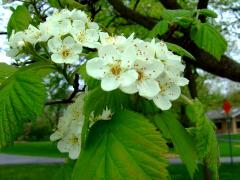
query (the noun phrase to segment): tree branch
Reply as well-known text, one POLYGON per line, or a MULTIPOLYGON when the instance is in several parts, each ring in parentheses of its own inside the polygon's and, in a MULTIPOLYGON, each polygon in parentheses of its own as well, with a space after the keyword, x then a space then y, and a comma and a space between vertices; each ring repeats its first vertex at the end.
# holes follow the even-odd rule
POLYGON ((46 102, 45 105, 49 105, 60 104, 67 104, 75 102, 73 100, 75 96, 76 96, 78 92, 84 92, 86 87, 85 85, 83 88, 84 89, 79 90, 79 74, 75 74, 73 89, 74 87, 74 90, 69 97, 70 98, 59 100, 57 100, 46 102))
MULTIPOLYGON (((221 60, 219 61, 208 53, 199 48, 192 42, 191 42, 186 46, 185 41, 181 41, 174 39, 171 42, 177 44, 183 47, 193 54, 194 56, 197 60, 195 61, 190 61, 191 64, 208 72, 214 74, 218 76, 224 77, 234 81, 240 82, 240 64, 230 58, 226 56, 222 56, 221 60)), ((152 29, 156 23, 156 22, 152 17, 148 17, 141 14, 127 7, 123 4, 121 0, 108 0, 109 2, 118 13, 124 18, 132 21, 147 28, 148 29, 152 29)), ((190 41, 189 38, 186 40, 190 41)), ((167 4, 165 0, 164 2, 167 4)))
MULTIPOLYGON (((209 0, 199 0, 197 5, 197 9, 206 9, 208 5, 209 0)), ((202 15, 200 15, 199 18, 201 22, 205 22, 206 20, 206 16, 202 15)))
POLYGON ((128 20, 130 20, 144 26, 145 27, 149 29, 152 29, 156 23, 156 22, 152 17, 148 17, 141 14, 127 7, 123 4, 121 0, 108 0, 108 1, 113 7, 120 15, 122 17, 128 20))

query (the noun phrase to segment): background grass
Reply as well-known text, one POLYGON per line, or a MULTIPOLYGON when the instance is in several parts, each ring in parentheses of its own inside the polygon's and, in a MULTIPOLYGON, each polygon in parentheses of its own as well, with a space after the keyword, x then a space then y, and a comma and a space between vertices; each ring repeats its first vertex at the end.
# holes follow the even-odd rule
POLYGON ((0 166, 0 179, 3 180, 51 180, 54 176, 56 172, 57 174, 58 169, 60 169, 61 165, 3 165, 5 166, 0 166))
MULTIPOLYGON (((219 179, 222 180, 239 180, 240 170, 240 165, 239 163, 237 164, 232 164, 234 165, 228 164, 221 164, 219 171, 219 179)), ((190 176, 189 176, 187 171, 184 165, 180 164, 181 165, 170 165, 169 168, 168 168, 171 175, 171 179, 174 180, 191 180, 190 176)), ((203 173, 201 172, 194 177, 194 180, 203 180, 204 178, 203 173)))
MULTIPOLYGON (((45 141, 47 142, 16 142, 13 146, 9 147, 2 151, 0 152, 10 154, 24 155, 35 156, 56 157, 66 157, 67 155, 68 154, 63 154, 58 151, 56 144, 49 142, 45 141)), ((219 140, 220 154, 222 156, 229 156, 229 143, 221 140, 222 139, 219 140)), ((240 142, 232 142, 232 146, 233 156, 240 156, 240 142)), ((170 151, 174 156, 174 151, 173 149, 169 149, 172 151, 170 151)), ((233 137, 237 138, 236 137, 235 134, 233 137)), ((239 134, 238 137, 240 136, 239 134)))
MULTIPOLYGON (((56 177, 56 175, 59 171, 62 166, 63 165, 6 165, 4 166, 0 166, 0 179, 3 180, 50 180, 54 177, 56 177)), ((240 170, 240 164, 236 164, 232 165, 228 164, 222 164, 220 168, 220 180, 239 180, 240 170)), ((184 165, 180 164, 181 165, 170 165, 169 168, 168 167, 171 177, 172 180, 191 180, 186 169, 184 165)), ((204 180, 203 176, 200 172, 194 179, 197 180, 204 180)))
POLYGON ((60 153, 57 148, 56 144, 49 142, 45 141, 47 142, 17 142, 12 146, 5 149, 0 152, 10 154, 24 155, 35 156, 56 157, 66 157, 66 154, 60 153))

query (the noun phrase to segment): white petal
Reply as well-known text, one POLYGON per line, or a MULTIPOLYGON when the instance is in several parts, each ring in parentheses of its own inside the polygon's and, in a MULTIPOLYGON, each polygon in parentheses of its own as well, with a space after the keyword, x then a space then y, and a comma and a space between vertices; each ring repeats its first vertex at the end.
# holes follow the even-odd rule
POLYGON ((177 82, 175 83, 180 86, 184 86, 188 84, 189 82, 189 80, 185 78, 182 77, 178 78, 177 82))
POLYGON ((126 47, 124 51, 121 55, 121 58, 123 67, 127 68, 132 67, 136 59, 136 51, 134 47, 135 46, 130 46, 126 47))
POLYGON ((158 82, 152 79, 146 79, 148 80, 144 80, 138 83, 139 95, 147 98, 151 98, 155 96, 159 93, 160 89, 158 82))
POLYGON ((57 148, 58 148, 60 152, 68 152, 69 150, 69 145, 66 139, 64 139, 60 140, 57 144, 57 148))
POLYGON ((154 102, 156 106, 162 110, 166 110, 170 109, 171 105, 172 105, 168 98, 165 96, 163 96, 159 94, 160 95, 158 95, 153 98, 153 102, 154 102))
POLYGON ((128 71, 121 73, 120 78, 121 86, 128 86, 135 82, 136 81, 138 77, 138 73, 134 70, 128 70, 128 71))
POLYGON ((55 141, 61 139, 63 136, 63 132, 58 130, 56 131, 52 134, 51 133, 50 139, 51 141, 55 141))
POLYGON ((94 29, 98 30, 99 29, 99 25, 97 23, 93 22, 89 22, 88 25, 89 29, 94 29))
POLYGON ((85 30, 85 23, 81 20, 74 20, 72 24, 72 25, 75 31, 76 29, 78 32, 84 30, 85 30))
POLYGON ((72 47, 71 51, 75 54, 81 54, 82 50, 82 46, 80 44, 76 44, 72 47))
POLYGON ((124 87, 120 87, 120 90, 124 92, 125 93, 129 94, 133 94, 137 92, 138 92, 137 84, 135 83, 134 83, 129 86, 124 87))
POLYGON ((62 42, 60 38, 55 38, 57 37, 50 39, 48 42, 48 47, 50 52, 57 53, 60 51, 62 44, 62 42))
POLYGON ((80 145, 78 144, 71 146, 69 153, 69 157, 72 159, 77 159, 80 153, 80 145))
POLYGON ((163 72, 164 66, 160 61, 150 61, 152 62, 148 61, 138 60, 135 62, 135 68, 141 70, 139 71, 143 71, 144 75, 145 76, 149 78, 155 79, 156 78, 163 72))
POLYGON ((87 30, 86 31, 86 40, 90 42, 93 42, 98 41, 99 37, 98 30, 93 29, 89 29, 87 30))
POLYGON ((98 52, 99 56, 100 57, 104 58, 107 62, 111 62, 113 60, 117 60, 117 52, 116 48, 112 45, 107 45, 105 46, 101 48, 100 48, 98 52))
POLYGON ((165 90, 164 94, 171 100, 175 100, 180 96, 181 92, 181 91, 180 87, 176 85, 174 85, 170 86, 167 90, 165 90))
POLYGON ((70 48, 74 46, 75 45, 75 41, 74 40, 71 36, 67 36, 63 41, 63 45, 66 47, 70 48))
POLYGON ((117 89, 119 87, 120 83, 114 76, 106 76, 108 77, 104 77, 101 82, 101 88, 105 91, 111 91, 117 89))
POLYGON ((64 59, 64 63, 71 64, 73 64, 79 60, 79 55, 71 55, 73 56, 68 56, 68 57, 64 59))
POLYGON ((99 79, 103 78, 106 73, 107 73, 108 69, 108 67, 104 65, 104 60, 100 58, 93 58, 95 59, 88 60, 86 66, 86 70, 88 75, 94 78, 99 79))
POLYGON ((64 60, 61 55, 57 54, 52 54, 51 57, 52 61, 56 63, 64 63, 64 60))

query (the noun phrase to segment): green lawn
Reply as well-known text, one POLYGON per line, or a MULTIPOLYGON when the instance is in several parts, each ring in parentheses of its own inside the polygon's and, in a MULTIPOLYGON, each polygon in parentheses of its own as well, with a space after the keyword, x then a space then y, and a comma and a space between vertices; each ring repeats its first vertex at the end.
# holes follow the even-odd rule
MULTIPOLYGON (((3 180, 51 180, 56 174, 59 170, 61 166, 62 165, 10 165, 0 166, 0 179, 3 180)), ((228 164, 222 164, 220 168, 220 179, 223 180, 239 180, 240 164, 235 164, 232 166, 228 164)), ((167 169, 169 169, 171 176, 172 180, 190 180, 190 178, 185 167, 182 165, 172 165, 167 169)), ((199 173, 198 176, 196 176, 195 180, 203 180, 203 176, 199 173)))
POLYGON ((0 166, 0 179, 3 180, 51 180, 57 172, 61 165, 3 165, 5 166, 0 166))
POLYGON ((5 149, 6 150, 1 151, 2 153, 13 154, 25 155, 36 156, 56 157, 65 157, 66 155, 59 152, 56 146, 56 144, 54 144, 51 142, 17 142, 12 146, 5 149))
MULTIPOLYGON (((219 173, 220 180, 239 180, 240 170, 240 164, 236 164, 232 165, 228 164, 223 164, 220 166, 219 173)), ((191 180, 187 172, 186 168, 182 165, 172 165, 168 168, 169 170, 171 175, 171 179, 174 180, 191 180)), ((194 177, 194 180, 203 180, 204 178, 203 174, 202 173, 198 173, 197 176, 194 177)))
MULTIPOLYGON (((228 135, 222 135, 218 137, 219 139, 220 152, 221 156, 229 156, 230 152, 229 154, 229 143, 222 140, 224 139, 228 139, 228 135)), ((240 142, 236 142, 232 142, 232 150, 233 156, 240 156, 240 142)), ((234 140, 238 140, 240 141, 240 134, 232 134, 231 137, 234 140)))
MULTIPOLYGON (((232 137, 230 138, 236 140, 234 139, 239 140, 240 140, 240 134, 233 134, 230 136, 232 137)), ((224 134, 226 135, 220 135, 217 137, 222 138, 228 139, 228 134, 224 134)))
MULTIPOLYGON (((2 153, 13 154, 25 155, 36 156, 57 157, 65 157, 66 155, 59 152, 55 144, 51 142, 16 142, 14 145, 2 151, 2 153)), ((224 142, 220 140, 219 142, 220 148, 220 152, 221 156, 229 156, 229 147, 228 142, 224 142)), ((233 155, 236 156, 240 156, 240 142, 232 142, 233 155)))

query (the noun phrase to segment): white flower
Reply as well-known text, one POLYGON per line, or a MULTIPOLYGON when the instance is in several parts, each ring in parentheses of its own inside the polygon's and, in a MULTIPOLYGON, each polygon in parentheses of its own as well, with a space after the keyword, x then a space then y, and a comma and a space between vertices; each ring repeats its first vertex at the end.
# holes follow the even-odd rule
POLYGON ((43 22, 45 23, 40 23, 39 25, 39 29, 41 33, 40 38, 39 36, 39 41, 47 41, 52 35, 49 33, 51 32, 50 29, 51 24, 48 22, 43 22))
POLYGON ((88 61, 87 62, 86 68, 87 74, 97 79, 101 79, 101 86, 103 90, 107 91, 111 91, 120 87, 128 86, 135 82, 138 78, 138 74, 135 69, 133 69, 136 54, 133 46, 128 46, 122 51, 118 51, 115 46, 111 45, 107 45, 99 49, 98 53, 99 57, 92 59, 88 61))
POLYGON ((83 106, 84 98, 85 94, 80 94, 77 98, 73 104, 69 105, 63 116, 60 118, 57 126, 57 130, 50 136, 50 140, 53 141, 58 141, 57 146, 61 153, 62 152, 68 152, 71 159, 77 159, 80 153, 81 149, 81 134, 84 120, 83 111, 83 106))
POLYGON ((135 70, 136 70, 138 74, 138 78, 135 83, 134 83, 127 87, 121 87, 121 90, 126 93, 132 94, 138 92, 139 92, 139 95, 147 98, 151 98, 155 96, 159 93, 160 90, 158 82, 156 79, 163 71, 163 67, 164 67, 162 63, 158 61, 150 61, 152 62, 147 61, 137 60, 135 63, 135 70))
POLYGON ((16 33, 13 32, 10 38, 9 39, 9 46, 12 48, 16 48, 20 49, 25 45, 25 41, 26 35, 24 32, 20 31, 16 33))
POLYGON ((72 37, 69 36, 62 40, 59 38, 55 37, 51 39, 48 41, 48 45, 49 51, 53 53, 51 56, 52 61, 53 61, 56 63, 65 63, 72 64, 77 61, 79 60, 79 55, 82 51, 82 47, 78 44, 76 43, 72 37))
POLYGON ((112 117, 113 113, 112 113, 110 108, 109 110, 107 106, 103 111, 101 115, 99 116, 99 120, 110 120, 112 117))
POLYGON ((138 39, 135 39, 134 42, 134 46, 136 47, 136 51, 137 59, 140 60, 150 61, 155 60, 155 42, 154 38, 151 42, 146 42, 142 40, 138 39))
POLYGON ((130 43, 131 45, 133 40, 134 35, 135 34, 133 34, 127 38, 123 36, 109 36, 109 34, 104 32, 99 32, 99 33, 101 44, 99 47, 100 48, 103 46, 109 45, 113 45, 115 46, 117 50, 121 51, 125 49, 127 45, 128 47, 130 43))
POLYGON ((25 56, 21 52, 22 48, 24 47, 26 43, 25 38, 26 38, 26 34, 24 32, 20 31, 16 33, 13 32, 10 38, 9 37, 9 41, 8 43, 10 47, 10 48, 11 49, 7 50, 6 55, 15 59, 19 59, 25 56))
MULTIPOLYGON (((99 38, 99 32, 98 25, 95 25, 96 23, 91 27, 93 28, 87 28, 84 21, 80 20, 74 20, 72 24, 72 28, 71 33, 77 43, 78 42, 80 45, 91 48, 97 48, 95 47, 99 46, 98 40, 99 38)), ((91 26, 91 23, 90 24, 91 26)))
POLYGON ((181 92, 181 90, 179 86, 174 83, 171 79, 171 78, 168 77, 166 73, 164 73, 160 75, 157 80, 158 80, 160 88, 160 92, 153 98, 153 101, 157 107, 163 110, 167 110, 172 106, 171 101, 175 100, 180 96, 181 92))
POLYGON ((70 127, 66 135, 58 142, 57 146, 61 153, 62 152, 68 152, 71 159, 77 159, 80 153, 81 147, 81 129, 82 125, 80 121, 73 120, 71 123, 70 127))
POLYGON ((90 123, 90 127, 91 126, 95 123, 100 120, 111 120, 113 113, 112 113, 110 108, 109 110, 107 106, 103 111, 102 114, 101 114, 97 116, 94 115, 94 112, 91 112, 90 115, 89 119, 90 123))
POLYGON ((27 30, 25 30, 26 37, 25 35, 25 40, 30 43, 34 45, 38 42, 39 42, 41 35, 42 34, 40 30, 35 27, 31 25, 30 24, 27 30))
POLYGON ((49 31, 50 35, 57 37, 60 37, 69 33, 70 33, 72 27, 71 25, 71 21, 68 19, 63 19, 60 21, 54 21, 50 23, 49 27, 49 31))

